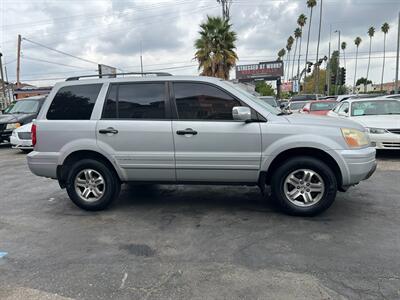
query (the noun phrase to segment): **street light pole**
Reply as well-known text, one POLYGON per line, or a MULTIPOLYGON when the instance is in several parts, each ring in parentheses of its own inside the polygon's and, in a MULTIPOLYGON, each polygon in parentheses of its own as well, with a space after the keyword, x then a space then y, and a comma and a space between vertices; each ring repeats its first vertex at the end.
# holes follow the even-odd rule
POLYGON ((396 94, 399 92, 398 81, 399 66, 399 62, 400 56, 399 58, 400 46, 400 13, 399 11, 398 26, 398 30, 397 47, 396 64, 395 84, 395 92, 396 94))
MULTIPOLYGON (((320 15, 319 24, 318 39, 317 46, 316 61, 317 63, 319 56, 319 48, 321 31, 322 13, 322 7, 323 1, 321 0, 320 3, 320 15)), ((316 75, 314 78, 314 86, 315 94, 318 94, 319 92, 319 69, 320 71, 319 64, 316 69, 316 75)))
POLYGON ((328 61, 326 74, 326 78, 327 94, 329 97, 330 93, 330 79, 331 71, 330 73, 331 65, 331 42, 332 28, 332 24, 330 24, 330 36, 329 40, 328 55, 328 61))
POLYGON ((338 80, 339 74, 340 58, 340 41, 341 31, 339 30, 334 31, 337 32, 338 32, 338 50, 337 67, 336 73, 335 86, 335 94, 338 95, 338 80))

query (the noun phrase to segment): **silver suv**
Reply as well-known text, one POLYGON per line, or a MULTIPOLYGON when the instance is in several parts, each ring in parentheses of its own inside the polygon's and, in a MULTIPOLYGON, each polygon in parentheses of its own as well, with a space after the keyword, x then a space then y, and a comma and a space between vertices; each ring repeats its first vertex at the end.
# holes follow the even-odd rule
POLYGON ((57 179, 61 187, 66 189, 71 200, 82 209, 97 210, 107 208, 118 196, 122 182, 163 183, 258 185, 264 193, 270 185, 271 197, 284 212, 296 215, 314 215, 327 209, 334 201, 337 190, 343 191, 372 175, 376 167, 375 154, 363 127, 351 121, 340 119, 299 115, 287 115, 264 103, 232 83, 214 78, 167 76, 160 76, 128 77, 85 79, 75 78, 56 84, 44 104, 32 128, 34 151, 28 155, 29 168, 36 175, 57 179))

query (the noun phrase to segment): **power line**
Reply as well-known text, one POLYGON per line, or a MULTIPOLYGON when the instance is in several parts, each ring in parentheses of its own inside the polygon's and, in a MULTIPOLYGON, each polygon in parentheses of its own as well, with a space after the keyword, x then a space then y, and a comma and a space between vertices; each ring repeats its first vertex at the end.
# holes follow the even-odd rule
POLYGON ((34 61, 42 62, 56 65, 69 67, 74 68, 83 69, 87 69, 80 66, 71 65, 67 64, 60 63, 58 62, 50 61, 38 58, 31 57, 23 55, 22 58, 34 61))
POLYGON ((22 40, 27 41, 33 44, 35 44, 42 47, 47 49, 64 55, 69 56, 82 61, 90 63, 97 65, 98 65, 98 63, 87 59, 83 58, 67 53, 66 52, 55 49, 42 44, 31 40, 27 38, 23 37, 22 40))

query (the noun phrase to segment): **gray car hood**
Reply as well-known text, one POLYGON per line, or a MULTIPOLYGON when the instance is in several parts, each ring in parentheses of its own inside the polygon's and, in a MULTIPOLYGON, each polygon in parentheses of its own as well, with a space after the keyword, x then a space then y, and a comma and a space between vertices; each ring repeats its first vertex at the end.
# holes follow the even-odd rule
POLYGON ((352 128, 360 130, 365 132, 365 128, 361 125, 353 121, 345 119, 326 116, 321 116, 305 114, 293 114, 285 116, 285 117, 289 122, 293 124, 317 126, 339 127, 340 128, 352 128))
POLYGON ((23 121, 28 118, 34 115, 32 114, 4 114, 0 115, 0 124, 5 124, 10 123, 23 121))

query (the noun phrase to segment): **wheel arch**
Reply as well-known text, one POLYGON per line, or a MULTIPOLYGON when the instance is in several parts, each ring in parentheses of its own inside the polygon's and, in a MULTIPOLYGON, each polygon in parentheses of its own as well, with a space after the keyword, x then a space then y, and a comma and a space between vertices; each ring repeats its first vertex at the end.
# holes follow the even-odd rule
POLYGON ((66 183, 67 176, 69 171, 69 168, 76 162, 83 159, 93 159, 101 162, 105 164, 116 176, 121 183, 123 178, 111 161, 104 155, 98 152, 91 150, 78 150, 68 154, 60 165, 57 166, 57 178, 61 187, 64 188, 66 183))
POLYGON ((306 156, 319 159, 330 167, 334 173, 338 183, 338 187, 341 188, 343 183, 343 177, 342 172, 337 162, 330 154, 323 150, 317 148, 305 147, 299 147, 295 148, 291 148, 281 152, 273 159, 268 168, 260 173, 259 182, 260 186, 269 185, 271 181, 271 178, 275 170, 285 161, 291 158, 298 156, 306 156))

